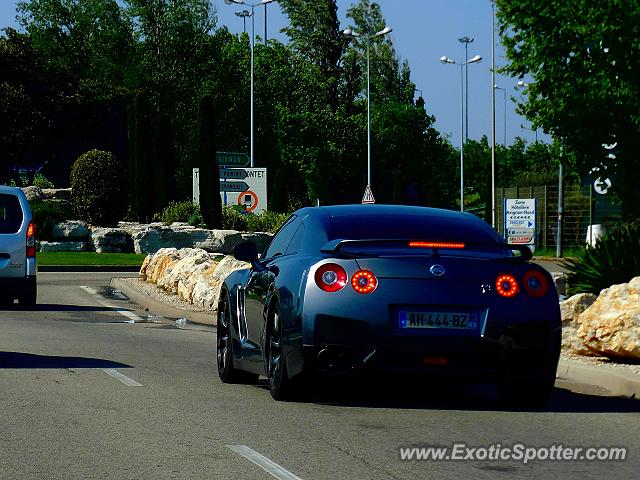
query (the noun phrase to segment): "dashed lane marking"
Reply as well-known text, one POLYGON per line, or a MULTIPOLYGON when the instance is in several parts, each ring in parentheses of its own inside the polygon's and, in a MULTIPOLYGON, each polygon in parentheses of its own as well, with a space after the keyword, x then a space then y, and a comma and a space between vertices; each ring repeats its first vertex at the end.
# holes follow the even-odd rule
POLYGON ((96 301, 103 306, 108 308, 113 311, 116 312, 134 322, 142 322, 143 319, 128 309, 124 309, 116 305, 110 304, 106 302, 99 298, 98 292, 94 289, 90 287, 86 286, 80 286, 81 289, 88 293, 92 295, 97 296, 96 301))
POLYGON ((103 369, 104 372, 126 385, 133 387, 139 387, 143 385, 139 383, 114 369, 103 369))
POLYGON ((274 477, 280 480, 301 480, 300 478, 272 461, 264 456, 245 445, 228 445, 227 447, 260 467, 274 477))

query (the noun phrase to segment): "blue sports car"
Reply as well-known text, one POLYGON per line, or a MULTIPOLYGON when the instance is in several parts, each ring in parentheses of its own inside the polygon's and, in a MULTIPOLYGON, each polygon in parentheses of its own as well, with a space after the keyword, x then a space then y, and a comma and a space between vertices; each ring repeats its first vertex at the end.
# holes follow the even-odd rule
POLYGON ((252 242, 238 245, 233 253, 237 259, 250 262, 252 267, 229 274, 222 287, 217 310, 217 362, 220 379, 227 383, 254 383, 260 374, 267 376, 272 397, 280 401, 295 396, 311 376, 407 374, 426 382, 430 377, 448 380, 496 382, 505 401, 534 406, 544 405, 553 387, 561 342, 561 326, 558 297, 549 273, 531 262, 531 251, 525 246, 508 245, 483 221, 471 214, 431 208, 383 205, 351 205, 299 209, 283 224, 262 256, 252 242))

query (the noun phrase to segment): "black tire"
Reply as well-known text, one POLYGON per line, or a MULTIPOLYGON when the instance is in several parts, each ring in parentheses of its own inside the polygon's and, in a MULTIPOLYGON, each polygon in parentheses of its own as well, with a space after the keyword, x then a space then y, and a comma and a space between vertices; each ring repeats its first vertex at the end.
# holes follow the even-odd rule
POLYGON ((240 370, 234 367, 233 354, 233 343, 231 327, 230 302, 227 292, 223 292, 218 306, 217 317, 217 346, 216 350, 217 356, 217 365, 219 377, 223 383, 238 384, 255 384, 259 377, 259 375, 240 370))
POLYGON ((555 381, 555 377, 542 378, 515 380, 505 380, 499 384, 499 393, 501 401, 508 407, 525 408, 533 408, 540 409, 546 406, 553 390, 555 381))
POLYGON ((25 294, 21 295, 18 300, 21 307, 29 310, 34 309, 37 303, 37 286, 34 281, 33 287, 25 294))

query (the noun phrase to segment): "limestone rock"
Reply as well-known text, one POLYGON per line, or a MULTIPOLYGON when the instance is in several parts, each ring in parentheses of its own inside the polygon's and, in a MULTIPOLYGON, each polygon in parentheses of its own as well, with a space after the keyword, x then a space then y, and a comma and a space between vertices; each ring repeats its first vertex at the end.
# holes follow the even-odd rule
POLYGON ((90 238, 90 245, 92 249, 98 253, 129 253, 133 251, 133 243, 131 238, 125 230, 118 228, 109 228, 95 227, 91 229, 90 238))
POLYGON ((227 255, 232 253, 235 246, 242 242, 253 241, 257 246, 259 252, 263 251, 270 242, 273 236, 272 234, 261 232, 244 233, 233 230, 213 230, 210 237, 207 241, 195 243, 196 247, 201 248, 209 252, 220 253, 227 255))
POLYGON ((61 242, 41 241, 39 244, 39 248, 40 252, 82 252, 86 250, 86 246, 85 242, 75 242, 69 241, 61 242))
POLYGON ((550 272, 552 278, 557 290, 558 294, 564 296, 567 294, 567 285, 568 275, 563 272, 550 272))
POLYGON ((41 188, 36 186, 29 186, 27 187, 23 187, 22 189, 26 197, 29 202, 41 200, 45 197, 41 188))
POLYGON ((575 328, 579 325, 579 316, 592 305, 597 298, 596 295, 589 293, 581 293, 575 295, 564 301, 560 302, 560 309, 563 328, 565 325, 575 328))
POLYGON ((71 197, 72 188, 62 188, 60 189, 52 188, 50 189, 42 189, 42 192, 44 199, 53 200, 69 200, 71 197))
POLYGON ((53 227, 53 238, 78 239, 86 239, 89 233, 87 224, 85 222, 77 220, 71 220, 57 223, 53 227))
POLYGON ((635 277, 629 283, 616 285, 602 291, 595 302, 580 315, 580 325, 577 331, 577 335, 590 350, 610 358, 640 360, 640 277, 635 277))
POLYGON ((250 264, 236 260, 231 256, 225 256, 215 267, 204 272, 198 279, 194 286, 192 293, 192 304, 206 308, 217 308, 217 304, 221 286, 225 278, 234 271, 249 268, 250 264))
POLYGON ((189 231, 176 231, 166 227, 141 227, 136 229, 132 232, 133 246, 134 251, 139 254, 150 253, 154 253, 163 248, 191 248, 193 245, 189 231))

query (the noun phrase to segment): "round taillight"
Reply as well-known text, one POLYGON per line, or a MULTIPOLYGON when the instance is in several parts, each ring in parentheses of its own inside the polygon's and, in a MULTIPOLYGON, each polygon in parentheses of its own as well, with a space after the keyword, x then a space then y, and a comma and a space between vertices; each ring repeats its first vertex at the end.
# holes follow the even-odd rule
POLYGON ((548 282, 545 276, 542 272, 535 270, 530 270, 524 275, 523 280, 523 285, 525 289, 529 295, 535 298, 539 298, 543 296, 548 292, 549 286, 548 282))
POLYGON ((337 264, 330 263, 321 266, 316 270, 315 277, 315 281, 319 288, 326 292, 335 292, 341 290, 347 284, 347 274, 343 267, 337 264))
POLYGON ((519 286, 517 281, 513 275, 509 274, 501 274, 496 281, 496 290, 498 294, 506 298, 511 298, 515 296, 519 293, 519 286))
POLYGON ((369 271, 365 270, 358 270, 352 277, 351 282, 352 286, 356 292, 363 294, 367 294, 373 292, 377 287, 378 283, 377 279, 373 273, 369 271))

